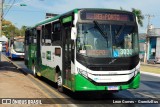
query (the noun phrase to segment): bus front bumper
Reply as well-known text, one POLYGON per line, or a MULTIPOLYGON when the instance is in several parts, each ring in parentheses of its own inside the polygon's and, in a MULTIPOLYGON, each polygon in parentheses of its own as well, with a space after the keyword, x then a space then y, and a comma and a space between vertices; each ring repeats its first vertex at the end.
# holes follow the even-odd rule
POLYGON ((76 80, 75 85, 75 90, 73 91, 98 91, 102 90, 103 92, 104 90, 108 91, 106 90, 110 91, 109 88, 111 86, 115 86, 119 88, 116 90, 115 91, 123 90, 128 89, 135 89, 139 87, 140 81, 140 73, 138 73, 129 83, 123 84, 117 84, 116 86, 116 82, 114 85, 96 85, 84 77, 80 75, 79 74, 75 76, 75 82, 76 80))
POLYGON ((24 58, 24 55, 20 55, 12 54, 12 58, 24 58))

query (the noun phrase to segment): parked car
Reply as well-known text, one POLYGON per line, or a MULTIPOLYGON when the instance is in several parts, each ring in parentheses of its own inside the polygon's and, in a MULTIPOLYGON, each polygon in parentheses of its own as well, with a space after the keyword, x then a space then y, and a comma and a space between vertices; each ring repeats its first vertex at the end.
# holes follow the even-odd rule
POLYGON ((155 58, 147 60, 148 65, 149 64, 153 64, 160 63, 160 58, 155 58))

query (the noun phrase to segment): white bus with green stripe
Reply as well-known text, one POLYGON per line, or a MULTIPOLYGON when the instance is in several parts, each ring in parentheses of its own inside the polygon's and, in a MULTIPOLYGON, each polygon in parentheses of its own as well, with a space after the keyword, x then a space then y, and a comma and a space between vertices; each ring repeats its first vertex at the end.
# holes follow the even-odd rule
MULTIPOLYGON (((37 46, 33 49, 35 58, 31 58, 27 54, 27 65, 33 65, 29 68, 33 70, 34 75, 43 76, 56 83, 57 83, 59 91, 63 91, 63 88, 66 88, 74 92, 81 91, 116 91, 130 89, 135 89, 139 87, 140 81, 140 64, 139 60, 138 27, 136 17, 132 12, 118 10, 108 9, 96 9, 86 8, 82 9, 75 9, 66 13, 54 17, 43 21, 37 24, 33 27, 28 29, 26 32, 31 31, 30 33, 36 35, 30 39, 26 39, 26 46, 32 45, 34 42, 37 46), (32 43, 28 43, 29 40, 33 41, 32 43)), ((27 32, 26 34, 26 38, 30 38, 27 32)))

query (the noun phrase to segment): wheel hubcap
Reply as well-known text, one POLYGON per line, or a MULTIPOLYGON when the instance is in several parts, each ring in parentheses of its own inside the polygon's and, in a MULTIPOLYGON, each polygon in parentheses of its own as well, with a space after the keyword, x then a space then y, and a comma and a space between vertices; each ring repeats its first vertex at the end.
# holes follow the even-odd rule
POLYGON ((32 70, 35 75, 35 66, 32 66, 32 70))
POLYGON ((62 86, 62 77, 60 76, 58 76, 58 78, 57 82, 58 86, 62 86))

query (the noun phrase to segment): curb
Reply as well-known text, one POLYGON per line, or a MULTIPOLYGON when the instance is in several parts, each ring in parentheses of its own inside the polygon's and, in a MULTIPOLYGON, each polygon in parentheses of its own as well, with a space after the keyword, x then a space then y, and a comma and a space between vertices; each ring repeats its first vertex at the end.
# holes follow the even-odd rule
POLYGON ((142 66, 148 66, 153 67, 160 68, 160 65, 147 64, 145 64, 141 63, 142 66))
POLYGON ((141 71, 140 72, 140 73, 153 76, 160 77, 160 74, 152 73, 141 71))

